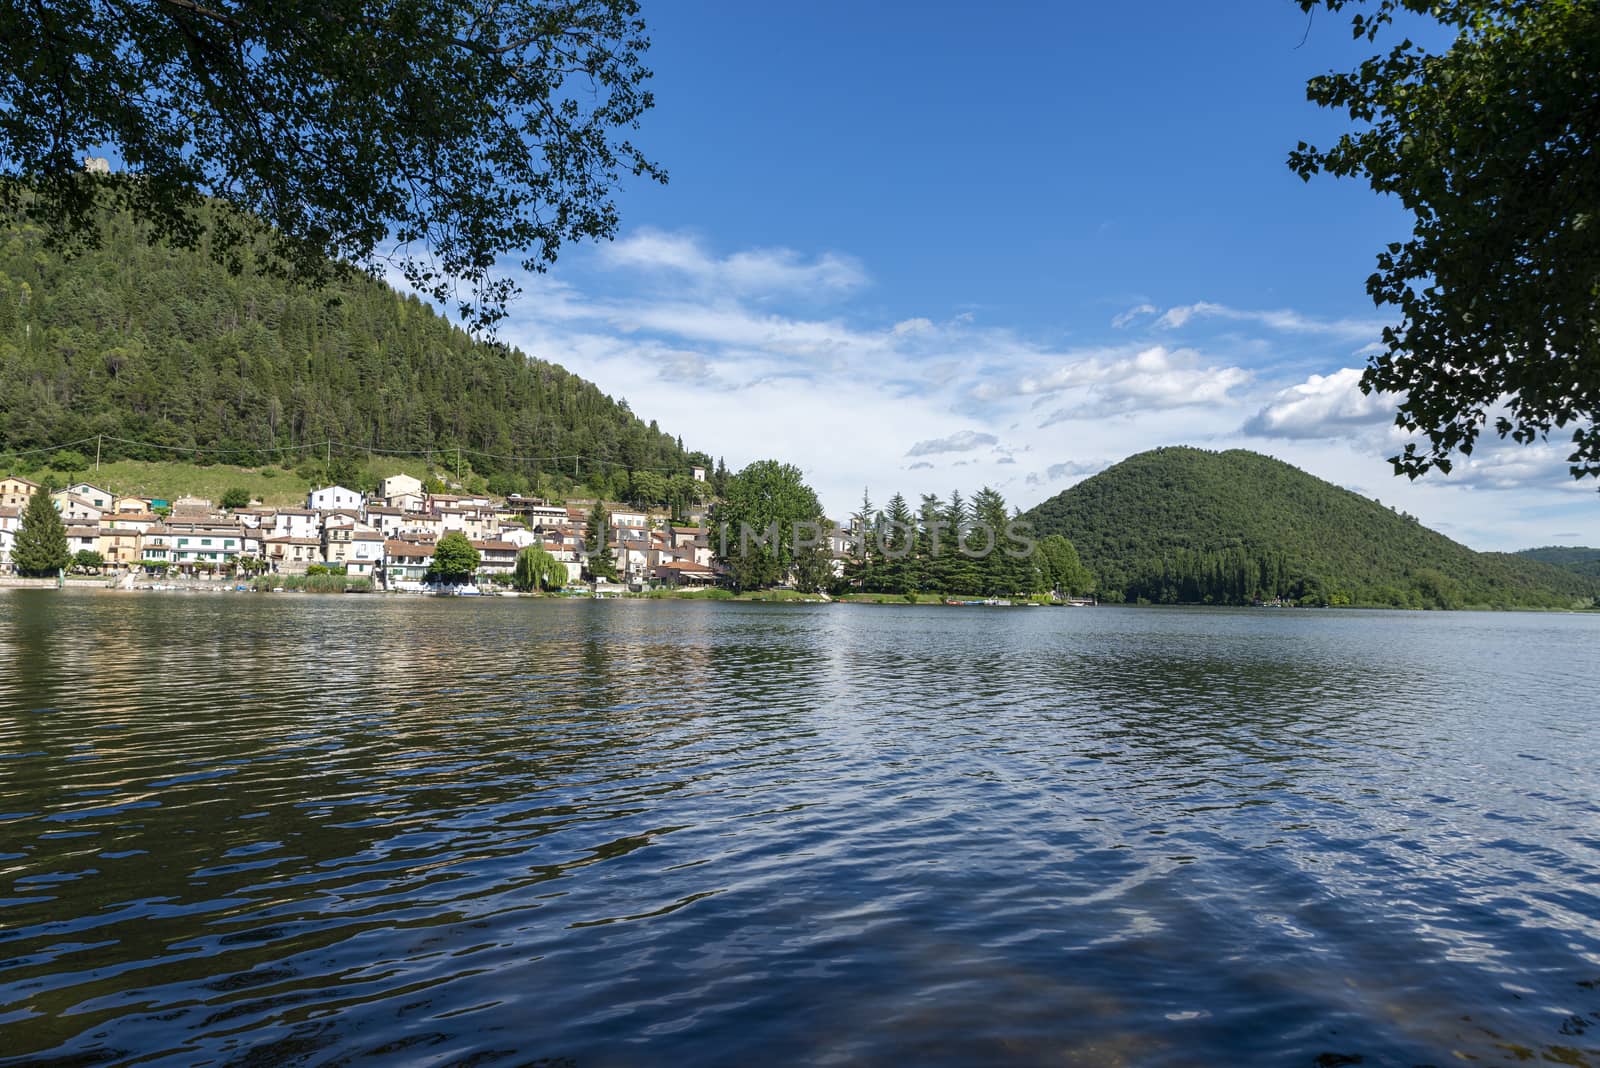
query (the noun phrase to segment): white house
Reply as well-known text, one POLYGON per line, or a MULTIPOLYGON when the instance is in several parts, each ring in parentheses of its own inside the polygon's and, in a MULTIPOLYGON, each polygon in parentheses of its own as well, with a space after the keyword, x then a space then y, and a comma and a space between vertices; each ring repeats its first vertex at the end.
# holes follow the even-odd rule
POLYGON ((313 490, 308 494, 307 508, 314 511, 350 510, 359 514, 363 501, 362 495, 356 491, 336 485, 313 490))
POLYGON ((0 507, 0 569, 9 568, 11 554, 15 540, 15 534, 19 526, 22 509, 17 507, 0 507))
POLYGON ((422 496, 422 485, 421 481, 411 476, 403 474, 399 474, 382 480, 380 484, 379 496, 391 503, 389 498, 402 497, 415 497, 420 500, 422 496))
POLYGON ((347 574, 353 576, 372 576, 381 569, 385 558, 385 535, 377 530, 356 530, 353 535, 344 561, 347 574))
POLYGON ((384 505, 368 504, 365 510, 365 524, 388 535, 398 533, 403 527, 405 513, 401 508, 384 505))
POLYGON ((67 490, 60 490, 50 495, 61 515, 63 522, 69 525, 97 525, 102 515, 109 508, 95 505, 88 499, 77 495, 67 490))
POLYGON ((306 509, 279 509, 272 515, 270 527, 263 521, 260 528, 264 533, 276 538, 289 537, 298 539, 311 538, 320 539, 321 527, 321 513, 306 509))
POLYGON ((65 492, 82 498, 102 512, 114 510, 115 496, 109 492, 86 482, 79 482, 66 487, 65 492))

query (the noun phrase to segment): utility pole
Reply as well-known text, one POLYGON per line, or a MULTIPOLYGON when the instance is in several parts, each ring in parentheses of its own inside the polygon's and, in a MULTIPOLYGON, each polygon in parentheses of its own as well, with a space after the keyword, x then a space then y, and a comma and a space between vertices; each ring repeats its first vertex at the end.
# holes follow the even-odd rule
POLYGON ((100 469, 101 451, 101 446, 103 435, 97 435, 97 440, 95 468, 97 475, 100 469))

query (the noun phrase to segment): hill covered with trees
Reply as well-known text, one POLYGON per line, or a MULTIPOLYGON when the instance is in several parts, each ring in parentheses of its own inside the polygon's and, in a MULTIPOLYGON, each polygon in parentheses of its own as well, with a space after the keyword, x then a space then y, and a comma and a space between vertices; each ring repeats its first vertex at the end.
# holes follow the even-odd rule
POLYGON ((1085 566, 1097 576, 1102 598, 1172 603, 1236 604, 1281 597, 1332 603, 1425 607, 1568 607, 1590 602, 1600 588, 1593 579, 1512 554, 1478 553, 1424 526, 1412 517, 1315 477, 1287 463, 1245 450, 1219 452, 1172 446, 1132 456, 1026 512, 1038 535, 1061 534, 1076 547, 1085 566))
POLYGON ((149 245, 131 218, 110 213, 103 220, 101 246, 68 258, 46 248, 41 230, 0 219, 0 457, 104 434, 103 458, 297 466, 328 457, 329 450, 300 448, 325 441, 348 444, 347 455, 364 457, 366 448, 410 455, 436 450, 438 467, 453 471, 458 447, 468 468, 499 492, 564 492, 579 484, 587 492, 649 504, 671 503, 685 492, 691 466, 713 464, 590 383, 554 364, 469 337, 421 301, 354 272, 317 291, 245 267, 235 275, 204 252, 149 245))
POLYGON ((1515 556, 1544 563, 1570 571, 1576 574, 1600 580, 1600 548, 1586 547, 1550 546, 1518 551, 1515 556))

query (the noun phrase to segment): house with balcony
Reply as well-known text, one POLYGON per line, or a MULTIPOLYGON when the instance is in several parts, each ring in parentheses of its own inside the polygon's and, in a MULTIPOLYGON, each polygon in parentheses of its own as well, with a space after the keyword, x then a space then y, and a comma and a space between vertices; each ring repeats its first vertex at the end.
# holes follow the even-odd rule
POLYGON ((41 489, 41 485, 21 476, 9 475, 0 479, 0 508, 25 508, 30 498, 41 489))
POLYGON ((496 539, 483 539, 470 542, 480 555, 478 575, 510 575, 514 570, 519 547, 512 542, 496 539))
POLYGON ((430 541, 390 540, 383 542, 383 584, 386 589, 397 590, 423 590, 428 572, 432 565, 434 543, 430 541))
POLYGON ((262 538, 262 557, 274 572, 286 574, 305 574, 310 565, 323 563, 321 537, 307 537, 288 535, 272 535, 262 538))

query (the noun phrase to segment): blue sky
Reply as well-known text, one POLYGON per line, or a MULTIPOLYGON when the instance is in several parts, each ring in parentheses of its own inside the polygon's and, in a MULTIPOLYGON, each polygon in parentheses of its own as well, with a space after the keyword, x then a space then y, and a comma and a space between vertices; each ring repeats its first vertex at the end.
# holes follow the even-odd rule
POLYGON ((1600 541, 1600 499, 1565 476, 1559 446, 1487 449, 1451 477, 1406 484, 1382 460, 1396 448, 1385 405, 1354 390, 1357 369, 1384 322, 1363 291, 1377 248, 1408 233, 1405 215, 1357 182, 1300 181, 1283 162, 1297 140, 1330 141, 1344 124, 1304 101, 1305 78, 1364 56, 1343 22, 1322 13, 1311 25, 1290 0, 1201 4, 812 4, 646 3, 657 104, 635 139, 672 174, 666 188, 631 181, 620 197, 624 230, 615 244, 569 249, 551 274, 529 280, 501 333, 530 353, 564 364, 734 467, 770 455, 800 464, 834 516, 847 513, 867 486, 875 498, 992 485, 1026 508, 1130 453, 1161 444, 1256 448, 1397 506, 1478 549, 1600 541))

